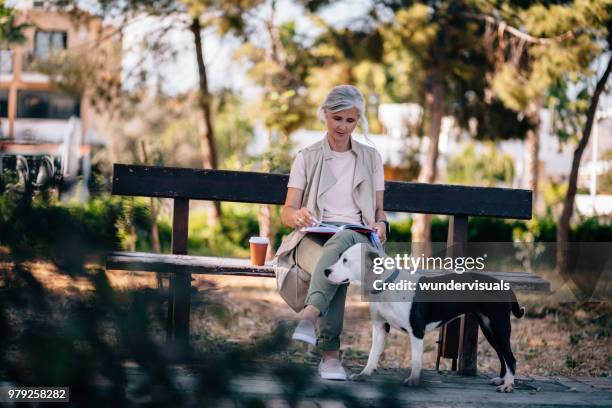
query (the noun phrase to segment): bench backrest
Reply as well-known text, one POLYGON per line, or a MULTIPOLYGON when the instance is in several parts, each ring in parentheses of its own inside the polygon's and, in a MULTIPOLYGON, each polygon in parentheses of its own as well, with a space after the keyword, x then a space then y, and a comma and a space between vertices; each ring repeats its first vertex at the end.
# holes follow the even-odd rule
MULTIPOLYGON (((142 166, 136 165, 115 164, 112 185, 112 194, 116 195, 223 201, 283 205, 285 200, 287 190, 288 176, 281 174, 234 171, 142 166)), ((385 181, 384 209, 389 211, 438 214, 460 216, 484 216, 517 219, 530 219, 532 212, 532 195, 530 190, 418 183, 394 181, 385 181)))
MULTIPOLYGON (((112 183, 112 194, 116 195, 173 198, 172 254, 187 254, 189 199, 283 205, 285 201, 288 179, 288 175, 265 173, 147 166, 115 164, 112 183)), ((386 181, 385 185, 384 210, 389 211, 450 215, 447 243, 449 246, 466 243, 468 239, 468 216, 482 216, 521 219, 531 219, 532 195, 530 190, 417 183, 393 181, 386 181)))

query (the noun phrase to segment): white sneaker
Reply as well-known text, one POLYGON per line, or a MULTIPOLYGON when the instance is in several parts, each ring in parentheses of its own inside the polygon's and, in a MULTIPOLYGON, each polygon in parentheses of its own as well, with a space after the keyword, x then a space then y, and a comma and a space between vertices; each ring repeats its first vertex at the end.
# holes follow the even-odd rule
POLYGON ((308 320, 301 320, 296 328, 293 334, 291 339, 305 342, 314 346, 317 340, 316 336, 315 327, 312 321, 308 320))
POLYGON ((339 359, 329 359, 326 361, 321 360, 319 367, 319 373, 322 379, 346 381, 347 379, 347 374, 339 359))

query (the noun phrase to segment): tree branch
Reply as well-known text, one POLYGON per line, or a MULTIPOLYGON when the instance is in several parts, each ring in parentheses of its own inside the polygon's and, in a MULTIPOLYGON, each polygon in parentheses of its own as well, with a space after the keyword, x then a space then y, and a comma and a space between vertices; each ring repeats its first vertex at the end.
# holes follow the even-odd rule
POLYGON ((521 31, 519 29, 508 24, 504 21, 491 16, 472 13, 461 13, 461 16, 475 20, 482 21, 498 26, 501 31, 506 32, 528 43, 533 44, 544 45, 567 40, 575 37, 583 30, 579 29, 566 32, 557 36, 548 38, 544 37, 536 37, 521 31))

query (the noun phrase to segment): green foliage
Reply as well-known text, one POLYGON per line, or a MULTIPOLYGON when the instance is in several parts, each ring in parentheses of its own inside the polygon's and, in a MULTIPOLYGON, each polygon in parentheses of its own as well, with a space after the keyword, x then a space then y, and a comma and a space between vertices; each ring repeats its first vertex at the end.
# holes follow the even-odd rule
POLYGON ((258 171, 280 173, 289 173, 292 160, 290 135, 296 130, 312 119, 315 108, 310 101, 306 87, 306 79, 310 70, 315 62, 302 35, 297 32, 295 23, 290 21, 276 26, 273 21, 267 21, 262 28, 267 32, 269 44, 261 47, 251 43, 246 43, 235 53, 235 58, 248 64, 249 68, 247 74, 261 89, 261 94, 251 105, 249 110, 251 117, 261 120, 268 131, 268 148, 264 153, 250 158, 245 167, 258 171))
POLYGON ((205 27, 214 27, 222 36, 231 33, 238 35, 245 35, 249 29, 247 17, 258 6, 264 2, 261 0, 242 0, 229 2, 224 0, 178 0, 177 3, 184 4, 187 8, 187 14, 193 17, 200 17, 203 22, 205 27))
POLYGON ((520 223, 515 224, 513 231, 513 241, 534 242, 538 241, 543 242, 552 242, 556 241, 556 221, 550 216, 540 218, 536 218, 520 223))
POLYGON ((468 236, 468 240, 471 242, 511 242, 513 237, 513 228, 521 222, 500 219, 487 217, 470 217, 469 221, 468 236))
MULTIPOLYGON (((387 87, 389 75, 387 71, 392 64, 385 64, 383 60, 385 53, 384 42, 380 30, 373 28, 374 24, 355 24, 349 27, 340 27, 317 16, 313 16, 313 22, 321 30, 313 42, 311 52, 317 62, 311 67, 307 81, 310 95, 310 99, 314 105, 320 104, 332 87, 342 84, 352 84, 359 88, 364 96, 366 105, 365 114, 368 120, 370 132, 378 133, 383 131, 382 125, 379 121, 378 114, 379 104, 389 100, 386 92, 396 87, 387 87)), ((313 126, 322 126, 317 121, 313 126)), ((371 16, 364 16, 366 22, 371 16)))
POLYGON ((589 217, 577 225, 570 231, 569 238, 570 241, 579 242, 612 242, 612 224, 610 219, 606 220, 601 217, 589 217))
MULTIPOLYGON (((469 217, 468 242, 511 242, 515 241, 536 242, 556 242, 556 220, 548 216, 525 221, 500 219, 488 217, 469 217)), ((570 229, 569 242, 612 242, 612 221, 595 217, 584 220, 570 229)), ((391 222, 391 232, 389 242, 409 242, 411 238, 412 219, 408 218, 404 220, 391 222)), ((447 242, 448 218, 435 216, 432 219, 432 242, 447 242)))
MULTIPOLYGON (((133 224, 136 234, 136 251, 151 252, 151 219, 147 200, 103 196, 92 200, 83 205, 63 205, 46 203, 37 198, 31 203, 15 200, 7 194, 0 198, 0 245, 30 248, 30 253, 46 259, 52 253, 82 246, 93 256, 102 256, 106 250, 127 250, 131 239, 130 232, 133 224)), ((212 230, 208 225, 208 214, 204 211, 192 211, 190 215, 188 248, 189 254, 198 255, 248 257, 248 238, 258 234, 257 205, 225 203, 221 222, 212 230)), ((541 242, 554 242, 556 237, 556 221, 550 216, 524 221, 515 221, 484 217, 470 217, 468 236, 469 242, 510 242, 514 240, 541 242)), ((585 219, 570 230, 570 242, 612 242, 612 221, 594 217, 585 219)), ((407 242, 411 240, 412 218, 391 222, 390 242, 407 242)), ((163 253, 171 253, 171 220, 163 217, 158 222, 161 248, 163 253)), ((432 242, 445 242, 447 237, 448 218, 435 216, 432 220, 432 242)), ((275 249, 279 246, 283 236, 288 234, 292 229, 281 225, 274 238, 275 249)), ((278 208, 274 207, 274 218, 279 219, 278 208)))
POLYGON ((547 215, 551 216, 558 215, 555 210, 562 204, 565 198, 567 191, 568 186, 567 182, 556 183, 550 180, 546 180, 542 189, 543 191, 543 196, 546 206, 547 215))
POLYGON ((412 180, 417 180, 421 169, 421 164, 419 160, 420 152, 417 146, 411 147, 406 147, 402 153, 400 161, 401 165, 400 168, 402 172, 403 177, 401 180, 411 181, 412 180))
POLYGON ((554 116, 552 123, 553 131, 557 136, 562 144, 569 141, 576 140, 580 135, 584 125, 586 112, 590 103, 590 94, 588 85, 585 81, 585 78, 581 76, 581 83, 571 83, 569 79, 558 80, 554 85, 550 87, 548 102, 554 116), (571 92, 569 85, 573 85, 571 92))
POLYGON ((264 47, 259 47, 252 43, 246 43, 235 53, 235 58, 249 65, 248 75, 262 90, 261 96, 251 105, 251 115, 262 120, 267 129, 271 132, 278 132, 282 141, 288 141, 290 135, 312 117, 314 107, 309 100, 305 82, 309 71, 315 62, 303 37, 298 33, 294 22, 289 22, 276 26, 270 21, 265 27, 271 44, 264 47))
MULTIPOLYGON (((468 242, 511 242, 515 241, 536 242, 556 242, 556 222, 554 218, 547 216, 526 221, 509 220, 487 217, 469 217, 468 242)), ((571 228, 569 242, 612 242, 612 221, 592 216, 582 221, 571 228)), ((391 222, 391 232, 389 242, 410 242, 411 236, 412 218, 407 218, 403 220, 391 222)), ((448 217, 433 216, 432 221, 432 242, 447 242, 448 217)))
MULTIPOLYGON (((0 239, 3 261, 0 267, 0 350, 11 350, 0 354, 0 381, 10 384, 43 384, 70 388, 70 400, 73 405, 97 407, 136 405, 145 401, 154 406, 194 406, 194 401, 203 406, 218 406, 238 396, 228 385, 239 375, 256 376, 265 373, 273 376, 283 389, 281 397, 294 406, 303 399, 305 389, 311 389, 314 372, 310 367, 290 362, 266 363, 266 357, 287 357, 288 331, 284 323, 273 328, 259 339, 244 345, 226 341, 207 333, 191 333, 201 347, 184 351, 188 362, 197 362, 189 370, 187 387, 178 387, 187 376, 168 355, 163 332, 167 316, 165 292, 149 289, 115 290, 103 268, 91 262, 91 257, 118 243, 118 234, 114 226, 122 207, 120 199, 105 199, 83 206, 63 206, 25 199, 15 199, 7 194, 0 197, 0 239), (88 285, 86 291, 71 290, 67 291, 50 290, 47 286, 54 279, 88 285), (51 272, 43 277, 33 271, 41 258, 52 262, 51 272)), ((227 306, 209 295, 213 289, 205 289, 193 294, 192 308, 202 310, 198 316, 211 317, 226 323, 231 320, 227 306)), ((354 404, 355 400, 348 392, 336 392, 332 396, 326 388, 308 397, 354 404)), ((248 406, 265 406, 263 400, 249 396, 248 406)), ((227 224, 226 229, 234 229, 236 224, 227 224)), ((385 394, 385 404, 391 398, 385 394)))
POLYGON ((266 151, 259 155, 254 155, 249 158, 247 162, 246 169, 255 171, 285 174, 289 175, 293 158, 292 149, 293 143, 290 141, 282 144, 278 137, 273 137, 269 147, 266 151))
MULTIPOLYGON (((46 258, 61 248, 68 250, 81 246, 93 257, 103 257, 105 251, 118 250, 129 250, 131 240, 135 239, 135 251, 152 252, 151 223, 149 200, 144 198, 122 198, 114 196, 102 196, 89 201, 84 204, 70 204, 48 203, 36 197, 32 202, 14 198, 6 194, 0 197, 0 245, 30 248, 31 255, 46 258), (137 236, 131 236, 132 227, 137 236)), ((195 255, 203 255, 241 257, 248 257, 249 250, 248 241, 251 236, 258 235, 257 206, 248 204, 224 203, 221 221, 214 229, 208 226, 209 217, 206 211, 191 211, 189 223, 188 253, 195 255)), ((171 253, 171 219, 161 217, 158 224, 161 249, 163 253, 171 253)), ((276 247, 280 244, 283 235, 290 232, 289 227, 281 227, 275 238, 276 247)), ((278 217, 278 207, 274 216, 278 217)))
POLYGON ((109 123, 108 131, 112 139, 108 150, 93 159, 93 163, 102 162, 110 170, 112 163, 128 163, 141 164, 145 163, 144 151, 147 156, 146 164, 161 165, 165 164, 172 165, 175 157, 173 153, 188 153, 182 158, 184 164, 195 163, 197 159, 191 154, 197 146, 197 131, 192 134, 184 130, 183 121, 186 115, 181 109, 185 107, 187 103, 185 97, 178 97, 174 100, 160 93, 154 94, 143 92, 136 92, 132 94, 124 94, 120 111, 120 115, 109 123), (182 142, 191 142, 190 146, 184 150, 182 142), (172 140, 175 134, 179 135, 176 140, 172 140))
MULTIPOLYGON (((584 219, 569 229, 568 242, 611 242, 612 238, 612 221, 603 217, 590 217, 584 219)), ((515 223, 514 234, 515 240, 528 241, 551 242, 556 242, 557 221, 552 216, 544 216, 546 217, 535 218, 529 221, 515 223)))
POLYGON ((390 222, 390 234, 388 238, 388 242, 409 242, 411 239, 411 230, 413 222, 412 218, 407 218, 400 221, 394 221, 390 222))
POLYGON ((44 59, 36 59, 32 67, 34 71, 49 76, 52 84, 63 92, 79 99, 88 91, 90 103, 100 112, 107 112, 118 108, 118 102, 121 95, 121 78, 116 73, 120 66, 120 58, 112 58, 122 52, 114 47, 98 46, 95 50, 79 48, 57 51, 52 53, 44 59), (114 61, 117 66, 112 66, 114 61))
POLYGON ((208 226, 208 217, 206 212, 195 212, 190 214, 189 237, 188 247, 190 254, 239 257, 248 257, 248 241, 251 236, 258 235, 258 224, 255 211, 255 206, 236 206, 227 204, 223 206, 221 222, 213 229, 208 226))
MULTIPOLYGON (((138 92, 133 95, 125 95, 121 115, 111 122, 109 130, 113 137, 109 155, 107 150, 93 159, 95 165, 104 162, 101 167, 109 171, 112 162, 142 163, 156 165, 197 168, 202 166, 201 151, 197 120, 199 113, 196 105, 197 93, 191 93, 173 96, 166 95, 161 92, 138 92), (145 162, 143 149, 147 153, 145 162)), ((215 98, 215 137, 218 154, 220 158, 220 168, 242 170, 247 160, 246 148, 253 138, 253 127, 245 112, 245 107, 237 94, 227 90, 221 90, 215 98)))
POLYGON ((217 152, 222 162, 219 167, 226 169, 242 170, 247 160, 246 148, 253 138, 253 126, 247 115, 246 108, 240 96, 230 90, 224 90, 219 92, 216 99, 215 116, 215 136, 217 152))
POLYGON ((32 202, 27 198, 15 198, 7 194, 0 197, 0 244, 22 249, 28 252, 24 255, 48 258, 63 251, 77 251, 82 257, 99 255, 105 250, 120 249, 122 233, 122 216, 126 212, 125 201, 115 198, 105 198, 95 199, 82 206, 76 205, 65 206, 56 204, 49 204, 35 197, 32 202))
POLYGON ((32 26, 30 25, 32 24, 24 23, 17 24, 17 17, 13 8, 7 6, 3 0, 0 4, 0 44, 5 46, 13 44, 23 44, 26 40, 24 30, 32 26))
MULTIPOLYGON (((54 261, 55 270, 52 276, 69 281, 73 278, 88 284, 90 288, 86 293, 50 291, 45 285, 50 282, 32 273, 38 258, 30 252, 26 242, 11 242, 0 272, 0 349, 12 351, 0 353, 0 380, 12 384, 43 384, 70 388, 70 400, 72 405, 97 407, 134 405, 145 400, 156 406, 193 406, 194 400, 203 406, 217 406, 234 395, 228 385, 238 375, 257 375, 263 364, 257 359, 284 351, 288 341, 286 326, 280 325, 248 345, 219 344, 213 339, 206 339, 204 349, 186 351, 187 357, 198 363, 189 370, 189 387, 176 387, 186 376, 177 373, 175 362, 168 357, 165 344, 160 335, 166 319, 165 304, 166 296, 160 292, 148 289, 121 291, 114 290, 102 268, 87 264, 81 254, 90 248, 77 246, 68 251, 60 247, 51 248, 47 256, 54 261)), ((278 381, 289 383, 295 377, 306 386, 312 379, 312 370, 286 362, 280 367, 268 365, 272 372, 283 369, 278 381)), ((223 305, 205 292, 194 294, 193 307, 201 308, 205 314, 223 315, 223 305)), ((300 398, 287 391, 286 398, 300 398)), ((264 402, 250 399, 259 406, 264 402)))
POLYGON ((505 2, 500 5, 486 2, 485 10, 490 15, 494 15, 513 27, 520 27, 523 32, 528 33, 533 36, 528 42, 508 32, 495 39, 496 34, 490 33, 488 41, 492 41, 497 46, 496 69, 491 84, 496 96, 508 107, 518 112, 526 112, 535 101, 544 98, 550 89, 559 86, 559 81, 569 81, 574 82, 581 76, 590 76, 592 63, 602 52, 602 44, 608 35, 611 8, 606 0, 594 1, 573 1, 560 4, 530 3, 524 7, 514 2, 505 2))
POLYGON ((446 169, 448 182, 454 184, 474 185, 483 186, 507 186, 511 184, 514 176, 514 167, 512 157, 497 150, 495 144, 488 142, 485 153, 477 153, 475 144, 470 144, 460 153, 451 157, 446 169))

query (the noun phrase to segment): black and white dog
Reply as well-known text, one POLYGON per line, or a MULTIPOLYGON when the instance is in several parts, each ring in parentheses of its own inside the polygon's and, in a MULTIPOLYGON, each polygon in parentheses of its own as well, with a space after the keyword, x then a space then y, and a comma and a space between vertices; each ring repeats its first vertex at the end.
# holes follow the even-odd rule
MULTIPOLYGON (((466 313, 474 313, 477 317, 480 327, 486 338, 497 353, 501 366, 499 377, 492 379, 491 383, 496 385, 499 392, 513 392, 514 378, 516 370, 516 361, 511 350, 510 341, 511 328, 510 312, 519 319, 524 313, 524 308, 520 307, 513 292, 509 290, 505 295, 507 300, 501 300, 497 293, 490 293, 492 301, 447 301, 443 302, 421 301, 423 295, 418 289, 412 293, 412 297, 399 300, 386 292, 379 293, 378 301, 370 301, 370 309, 373 329, 371 350, 365 368, 358 374, 351 375, 351 379, 356 380, 370 376, 377 368, 380 356, 383 351, 385 338, 391 327, 407 332, 410 336, 412 365, 410 376, 403 381, 410 385, 418 384, 422 366, 423 342, 425 333, 442 325, 456 317, 466 313)), ((356 244, 344 252, 336 263, 328 268, 324 272, 328 279, 335 284, 353 283, 369 285, 371 281, 367 277, 372 275, 374 259, 385 255, 365 246, 365 264, 366 278, 363 283, 361 274, 363 249, 361 244, 356 244)), ((476 279, 481 282, 500 282, 485 275, 475 273, 451 274, 434 277, 419 277, 418 282, 426 280, 443 282, 452 279, 464 282, 476 279)), ((375 277, 388 281, 398 276, 396 269, 375 277)))

